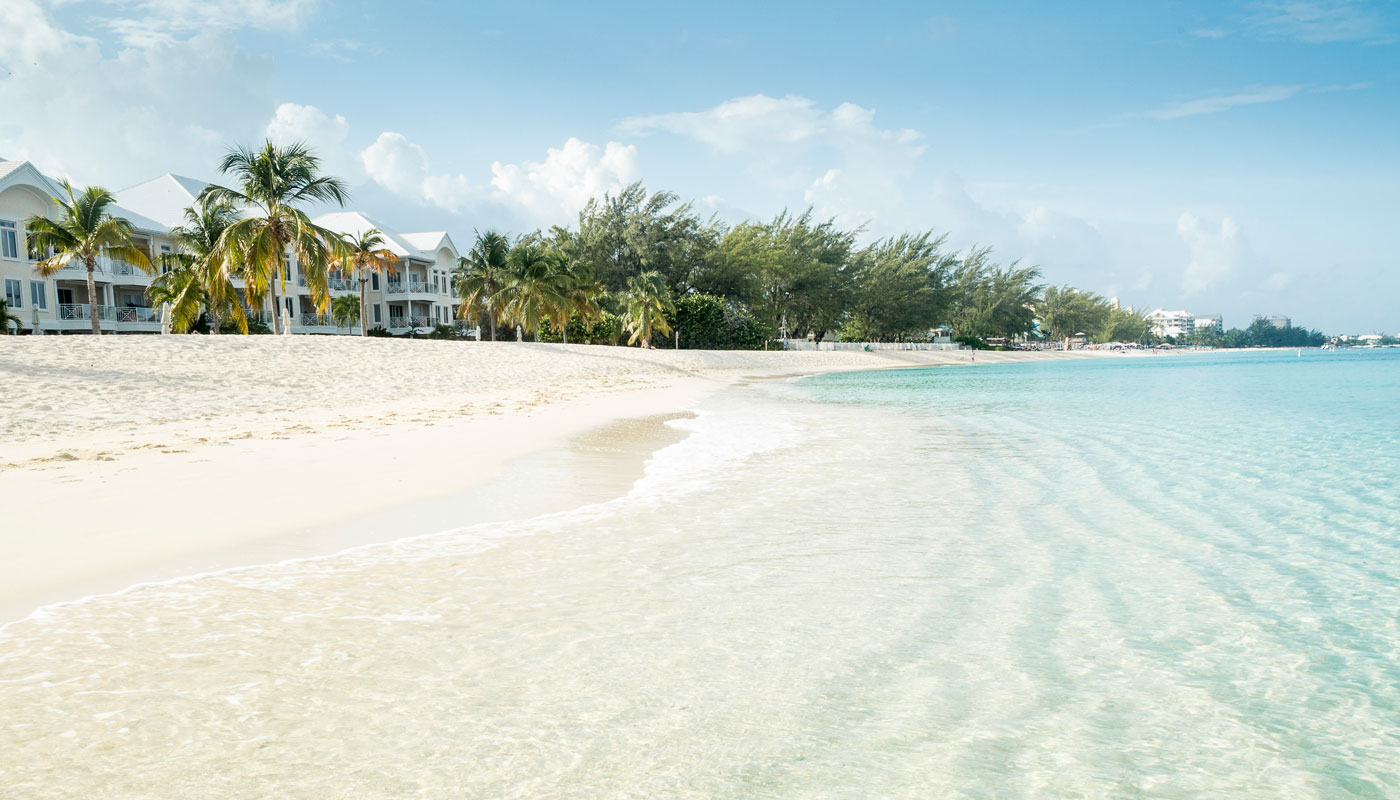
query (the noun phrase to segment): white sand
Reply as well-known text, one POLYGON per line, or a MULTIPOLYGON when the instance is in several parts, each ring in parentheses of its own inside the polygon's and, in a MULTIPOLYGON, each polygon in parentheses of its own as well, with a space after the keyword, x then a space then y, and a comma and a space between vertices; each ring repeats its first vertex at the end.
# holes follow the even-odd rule
MULTIPOLYGON (((335 550, 358 541, 325 534, 373 514, 458 494, 488 479, 507 463, 610 422, 678 412, 709 391, 742 378, 883 367, 970 363, 968 353, 896 352, 669 352, 607 347, 315 337, 77 336, 69 337, 0 337, 0 382, 5 410, 0 425, 0 624, 42 605, 192 573, 335 550)), ((440 518, 409 516, 373 534, 384 541, 443 528, 440 518)), ((977 353, 976 364, 1072 357, 1079 355, 977 353)), ((528 516, 534 504, 527 499, 518 512, 528 516)), ((456 524, 474 522, 466 510, 456 524)))

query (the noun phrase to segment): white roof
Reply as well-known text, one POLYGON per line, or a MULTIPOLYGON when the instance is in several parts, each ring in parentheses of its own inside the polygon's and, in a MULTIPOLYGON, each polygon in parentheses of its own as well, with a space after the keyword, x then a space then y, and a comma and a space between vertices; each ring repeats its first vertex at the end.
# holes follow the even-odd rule
MULTIPOLYGON (((133 186, 116 193, 118 204, 149 220, 154 220, 168 229, 183 224, 185 209, 195 204, 199 193, 209 184, 193 179, 167 173, 158 177, 133 186)), ((141 225, 133 219, 133 224, 141 225)))
POLYGON ((412 258, 431 262, 436 260, 436 249, 440 241, 446 237, 446 233, 424 234, 403 234, 370 218, 358 211, 345 211, 324 214, 313 220, 316 224, 336 232, 358 236, 372 229, 377 229, 385 240, 385 248, 400 258, 412 258), (421 244, 429 244, 431 249, 424 249, 421 244))

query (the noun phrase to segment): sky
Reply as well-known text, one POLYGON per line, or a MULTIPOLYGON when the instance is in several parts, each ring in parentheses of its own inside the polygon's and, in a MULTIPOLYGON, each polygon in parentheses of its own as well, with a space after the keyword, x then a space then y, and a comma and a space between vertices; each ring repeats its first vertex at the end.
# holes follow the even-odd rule
POLYGON ((904 231, 935 230, 955 249, 991 245, 1000 259, 1040 265, 1047 283, 1076 285, 1131 304, 1223 315, 1226 326, 1247 326, 1253 314, 1282 314, 1329 333, 1400 331, 1400 12, 1398 0, 1265 0, 1198 2, 643 3, 437 2, 354 0, 0 0, 0 158, 32 160, 49 174, 119 189, 168 171, 217 182, 216 162, 230 145, 307 140, 353 189, 352 206, 397 231, 447 230, 464 250, 475 232, 493 227, 517 233, 574 221, 587 200, 639 180, 694 201, 697 211, 730 222, 804 209, 865 229, 864 242, 904 231))

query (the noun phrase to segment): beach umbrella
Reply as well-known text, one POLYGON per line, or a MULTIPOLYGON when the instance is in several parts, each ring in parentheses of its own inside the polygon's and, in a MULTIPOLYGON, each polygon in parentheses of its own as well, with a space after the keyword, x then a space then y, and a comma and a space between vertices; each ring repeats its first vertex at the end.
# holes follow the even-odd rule
POLYGON ((170 303, 162 303, 161 310, 161 335, 167 335, 171 334, 171 310, 170 303))
POLYGON ((38 335, 40 331, 40 321, 39 310, 36 306, 32 312, 32 325, 34 334, 38 335))
POLYGON ((284 306, 281 313, 282 319, 282 331, 283 335, 291 335, 291 318, 290 311, 284 306))

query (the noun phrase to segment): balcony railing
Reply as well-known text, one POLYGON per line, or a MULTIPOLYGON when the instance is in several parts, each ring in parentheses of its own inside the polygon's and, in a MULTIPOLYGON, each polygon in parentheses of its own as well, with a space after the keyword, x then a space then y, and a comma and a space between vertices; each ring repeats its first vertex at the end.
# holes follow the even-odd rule
POLYGON ((409 327, 409 318, 402 316, 394 316, 390 315, 388 325, 389 329, 404 329, 409 327))
POLYGON ((358 280, 351 278, 333 278, 328 279, 328 287, 333 291, 359 291, 359 284, 358 280))
POLYGON ((99 306, 94 310, 87 304, 59 304, 58 309, 58 320, 91 320, 94 313, 99 321, 113 320, 115 314, 115 308, 111 306, 99 306))
POLYGON ((129 307, 115 307, 115 320, 120 323, 126 322, 135 323, 159 323, 161 319, 161 313, 159 309, 144 307, 129 307))
POLYGON ((304 313, 300 315, 300 325, 307 326, 338 327, 330 314, 320 315, 313 313, 304 313))
POLYGON ((408 281, 392 281, 387 283, 386 288, 386 294, 421 293, 437 293, 437 289, 435 285, 428 282, 416 280, 410 280, 408 281))
POLYGON ((148 273, 136 266, 126 262, 120 261, 114 261, 111 265, 110 270, 111 274, 121 276, 138 276, 147 277, 148 273))
POLYGON ((431 316, 412 316, 410 319, 413 327, 430 327, 435 326, 436 322, 431 316))

